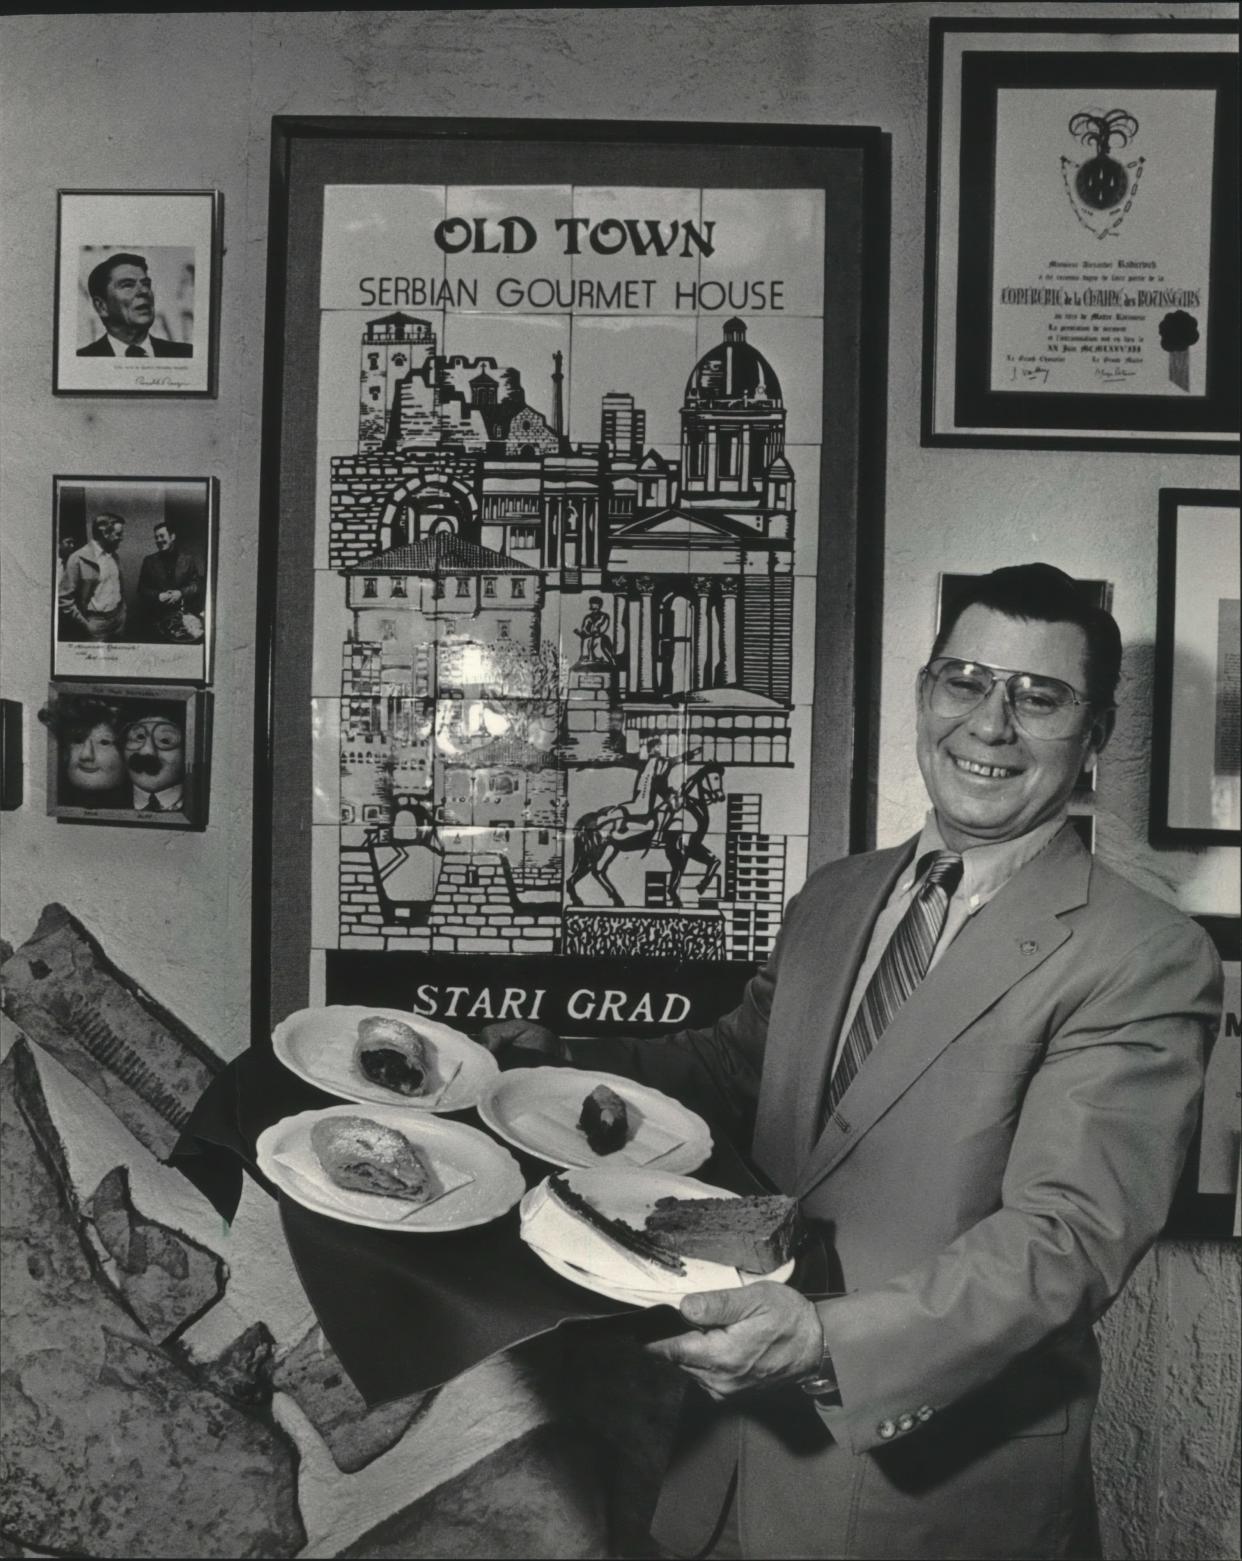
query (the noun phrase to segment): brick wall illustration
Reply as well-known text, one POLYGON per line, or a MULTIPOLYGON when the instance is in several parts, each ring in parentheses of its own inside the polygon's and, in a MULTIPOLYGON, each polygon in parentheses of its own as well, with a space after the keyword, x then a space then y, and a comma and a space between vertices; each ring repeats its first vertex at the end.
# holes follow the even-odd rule
POLYGON ((771 951, 788 876, 784 838, 730 814, 724 857, 703 841, 710 815, 676 815, 691 856, 652 867, 620 897, 609 876, 611 817, 584 859, 578 824, 595 809, 600 768, 619 768, 611 793, 636 788, 629 819, 658 804, 638 776, 658 737, 666 760, 768 768, 789 766, 793 675, 795 474, 785 454, 785 406, 778 376, 738 318, 726 321, 685 384, 679 457, 644 448, 648 415, 629 389, 609 389, 600 400, 598 442, 573 443, 564 430, 565 363, 559 350, 550 356, 544 412, 527 395, 520 370, 491 356, 442 355, 432 321, 401 312, 370 318, 361 328, 358 451, 331 460, 328 561, 341 576, 352 624, 342 660, 341 835, 338 865, 340 946, 496 952, 570 952, 564 878, 571 851, 593 898, 629 898, 633 915, 577 925, 572 938, 606 952, 716 950, 712 957, 751 961, 771 951))

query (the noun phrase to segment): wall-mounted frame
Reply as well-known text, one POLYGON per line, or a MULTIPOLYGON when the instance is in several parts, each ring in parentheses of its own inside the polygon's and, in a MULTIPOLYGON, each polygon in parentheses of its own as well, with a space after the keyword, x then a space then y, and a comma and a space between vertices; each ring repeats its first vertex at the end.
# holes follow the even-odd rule
MULTIPOLYGON (((975 574, 956 572, 942 572, 939 577, 935 626, 934 633, 938 634, 947 608, 968 583, 978 578, 975 574)), ((1113 600, 1113 582, 1100 579, 1079 579, 1075 582, 1086 593, 1092 604, 1111 613, 1113 600)), ((1082 768, 1075 786, 1075 797, 1082 800, 1096 790, 1097 764, 1093 763, 1082 768)), ((1094 816, 1086 813, 1075 814, 1076 826, 1088 849, 1094 851, 1094 816)))
POLYGON ((1149 836, 1155 845, 1236 845, 1242 842, 1242 777, 1240 771, 1239 584, 1239 492, 1210 489, 1163 489, 1159 496, 1158 579, 1151 798, 1149 836))
POLYGON ((55 476, 54 480, 50 582, 52 597, 52 668, 54 676, 152 682, 203 683, 210 682, 214 636, 218 482, 210 477, 55 476))
POLYGON ((806 869, 873 841, 875 653, 880 621, 889 148, 879 130, 772 125, 294 118, 274 121, 260 581, 260 667, 268 673, 257 716, 253 1011, 256 1043, 267 1044, 272 1022, 311 1001, 383 1001, 478 1024, 503 991, 571 1033, 650 1032, 720 1012, 738 993, 806 869), (583 822, 604 805, 637 839, 671 786, 693 788, 667 848, 601 854, 583 822), (634 999, 603 1015, 580 994, 624 988, 634 999))
POLYGON ((0 811, 18 810, 24 799, 24 726, 22 705, 16 701, 0 698, 0 811))
POLYGON ((1224 21, 1026 20, 932 20, 924 321, 923 444, 940 445, 1229 452, 1239 447, 1237 22, 1224 21))
POLYGON ((1240 1214, 1239 1158, 1242 1135, 1239 1128, 1239 1109, 1242 1104, 1242 998, 1239 987, 1242 974, 1242 923, 1237 916, 1196 916, 1197 920, 1214 942, 1223 964, 1225 981, 1222 1023, 1209 1059, 1200 1124, 1192 1141, 1165 1235, 1185 1237, 1242 1237, 1240 1214))
POLYGON ((222 238, 222 194, 215 190, 59 190, 58 194, 52 390, 59 395, 212 397, 216 396, 222 238))
POLYGON ((208 816, 211 695, 200 689, 170 685, 109 684, 95 681, 61 680, 50 684, 47 703, 38 714, 48 733, 47 813, 61 821, 179 830, 203 830, 208 816))

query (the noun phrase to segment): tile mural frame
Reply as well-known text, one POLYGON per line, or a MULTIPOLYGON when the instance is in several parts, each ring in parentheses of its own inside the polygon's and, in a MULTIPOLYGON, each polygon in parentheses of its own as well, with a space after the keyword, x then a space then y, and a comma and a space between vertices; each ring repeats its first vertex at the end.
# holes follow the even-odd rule
MULTIPOLYGON (((598 188, 602 200, 617 189, 694 187, 701 198, 787 190, 826 191, 833 213, 807 252, 823 260, 822 342, 808 359, 822 380, 801 423, 798 481, 811 493, 813 572, 801 581, 819 627, 802 672, 807 714, 799 739, 779 759, 810 795, 800 871, 873 845, 881 609, 890 139, 875 128, 584 121, 363 119, 289 116, 274 119, 271 168, 258 619, 252 976, 253 1041, 267 1047, 273 1022, 310 1001, 359 1001, 413 1008, 407 953, 349 946, 350 995, 315 986, 312 949, 343 959, 338 946, 316 942, 315 926, 335 913, 315 875, 311 837, 337 807, 321 724, 342 717, 347 700, 324 696, 328 673, 314 668, 316 576, 346 575, 346 590, 360 597, 366 581, 316 536, 317 498, 335 444, 325 443, 319 362, 321 273, 341 269, 323 241, 326 186, 446 187, 450 197, 481 186, 598 188)), ((613 647, 621 624, 607 619, 557 629, 577 694, 587 704, 625 652, 613 647)), ((626 730, 627 762, 635 770, 657 725, 669 723, 668 749, 691 756, 710 717, 697 713, 685 690, 661 717, 648 706, 641 733, 626 730)), ((575 949, 570 941, 548 959, 548 1008, 565 999, 557 984, 597 984, 626 962, 575 949)), ((456 536, 435 543, 436 595, 449 615, 473 556, 456 536)), ((715 966, 727 979, 708 983, 714 1013, 733 1002, 753 964, 715 966)), ((677 1018, 662 1000, 623 1033, 658 1033, 677 1018)), ((669 644, 697 632, 692 602, 682 630, 668 601, 669 644)), ((645 535, 641 509, 625 546, 686 545, 645 535)), ((522 574, 510 560, 499 566, 498 590, 516 595, 522 574)), ((521 713, 539 742, 539 689, 533 685, 521 713)), ((718 595, 712 608, 718 644, 731 609, 718 595)), ((592 906, 607 910, 603 880, 586 878, 592 906)), ((392 306, 372 290, 361 296, 372 326, 376 310, 392 306)), ((374 570, 396 569, 386 533, 374 570)), ((614 399, 605 413, 624 422, 631 410, 614 399)), ((368 605, 342 595, 341 618, 368 605)), ((521 849, 538 850, 535 831, 525 825, 521 849)), ((564 439, 562 454, 591 449, 564 439)), ((518 244, 512 269, 525 276, 518 244)), ((608 1034, 588 1023, 576 1033, 608 1034)))

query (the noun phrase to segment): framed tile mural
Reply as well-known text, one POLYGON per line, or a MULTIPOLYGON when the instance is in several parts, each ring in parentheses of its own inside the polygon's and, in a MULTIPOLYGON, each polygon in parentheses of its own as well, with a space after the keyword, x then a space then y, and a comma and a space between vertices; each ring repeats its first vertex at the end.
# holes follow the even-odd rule
POLYGON ((493 1018, 536 1018, 567 1034, 650 1033, 713 1019, 772 949, 787 901, 818 862, 870 843, 874 650, 879 614, 888 205, 887 142, 875 129, 279 118, 274 129, 260 619, 269 682, 259 710, 254 1013, 259 1042, 283 1015, 308 1003, 361 1002, 406 1008, 472 1030, 493 1018))

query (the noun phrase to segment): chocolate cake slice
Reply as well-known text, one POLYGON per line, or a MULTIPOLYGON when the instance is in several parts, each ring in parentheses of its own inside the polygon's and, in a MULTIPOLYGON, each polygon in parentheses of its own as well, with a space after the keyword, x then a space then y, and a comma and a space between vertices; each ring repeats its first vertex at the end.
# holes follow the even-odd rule
POLYGON ((685 1257, 720 1263, 753 1274, 771 1273, 793 1255, 802 1238, 803 1228, 796 1200, 782 1195, 764 1195, 740 1198, 681 1199, 669 1196, 659 1199, 645 1221, 645 1234, 659 1246, 685 1257))
POLYGON ((616 1152, 624 1146, 629 1134, 629 1119, 625 1100, 609 1087, 601 1083, 584 1098, 577 1127, 586 1137, 588 1145, 594 1153, 601 1156, 616 1152))

